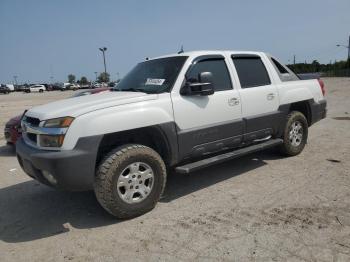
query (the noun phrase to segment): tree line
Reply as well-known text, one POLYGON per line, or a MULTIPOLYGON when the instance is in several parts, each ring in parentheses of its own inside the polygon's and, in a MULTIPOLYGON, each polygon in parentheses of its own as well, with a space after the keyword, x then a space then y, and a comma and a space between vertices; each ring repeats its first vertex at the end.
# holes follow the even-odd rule
POLYGON ((323 75, 332 76, 342 76, 349 75, 350 67, 350 59, 347 60, 331 62, 327 64, 322 64, 320 63, 316 60, 314 60, 310 63, 300 63, 286 65, 297 74, 306 73, 322 73, 323 75))
MULTIPOLYGON (((69 74, 68 77, 68 81, 69 83, 73 83, 77 82, 78 84, 82 84, 82 85, 86 84, 90 84, 87 78, 88 77, 82 76, 79 81, 78 79, 76 82, 76 76, 73 74, 69 74)), ((97 78, 97 82, 102 83, 106 83, 110 82, 110 75, 108 73, 102 72, 97 78)))

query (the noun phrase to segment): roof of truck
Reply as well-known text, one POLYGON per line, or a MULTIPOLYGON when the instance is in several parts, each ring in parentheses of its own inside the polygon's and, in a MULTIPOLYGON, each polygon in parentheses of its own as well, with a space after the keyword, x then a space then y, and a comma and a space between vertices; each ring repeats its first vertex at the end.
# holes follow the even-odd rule
POLYGON ((184 52, 179 54, 177 53, 169 54, 161 56, 150 58, 149 59, 149 60, 163 58, 167 57, 182 56, 198 56, 203 55, 218 54, 235 53, 254 54, 262 54, 265 52, 253 51, 235 50, 200 50, 196 51, 192 51, 184 52))

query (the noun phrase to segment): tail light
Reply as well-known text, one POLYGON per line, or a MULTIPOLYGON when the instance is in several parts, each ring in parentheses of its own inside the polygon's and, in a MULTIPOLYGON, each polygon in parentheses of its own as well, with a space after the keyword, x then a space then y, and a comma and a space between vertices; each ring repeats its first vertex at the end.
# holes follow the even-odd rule
POLYGON ((325 96, 325 86, 324 82, 320 79, 318 79, 319 84, 322 92, 323 96, 325 96))

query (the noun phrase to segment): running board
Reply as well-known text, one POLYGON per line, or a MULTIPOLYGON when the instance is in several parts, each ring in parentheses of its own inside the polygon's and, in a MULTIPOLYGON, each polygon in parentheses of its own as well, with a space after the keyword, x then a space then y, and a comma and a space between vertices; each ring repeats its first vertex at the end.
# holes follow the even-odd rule
POLYGON ((213 165, 221 163, 230 160, 249 154, 282 144, 284 140, 280 139, 272 139, 261 143, 242 148, 226 153, 205 159, 199 161, 176 167, 175 169, 177 173, 187 174, 194 171, 213 165))

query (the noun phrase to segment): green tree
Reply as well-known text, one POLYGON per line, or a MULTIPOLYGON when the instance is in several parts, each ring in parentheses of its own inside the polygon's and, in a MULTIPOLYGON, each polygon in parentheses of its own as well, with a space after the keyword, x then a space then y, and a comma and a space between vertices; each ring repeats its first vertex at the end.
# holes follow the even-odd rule
POLYGON ((84 76, 82 76, 80 80, 80 84, 84 85, 88 84, 88 81, 86 77, 84 76))
POLYGON ((98 77, 98 82, 100 83, 105 82, 103 83, 108 83, 110 80, 110 75, 108 73, 102 72, 98 77))
POLYGON ((71 74, 69 74, 68 77, 68 82, 70 83, 74 83, 76 78, 75 75, 71 74))

